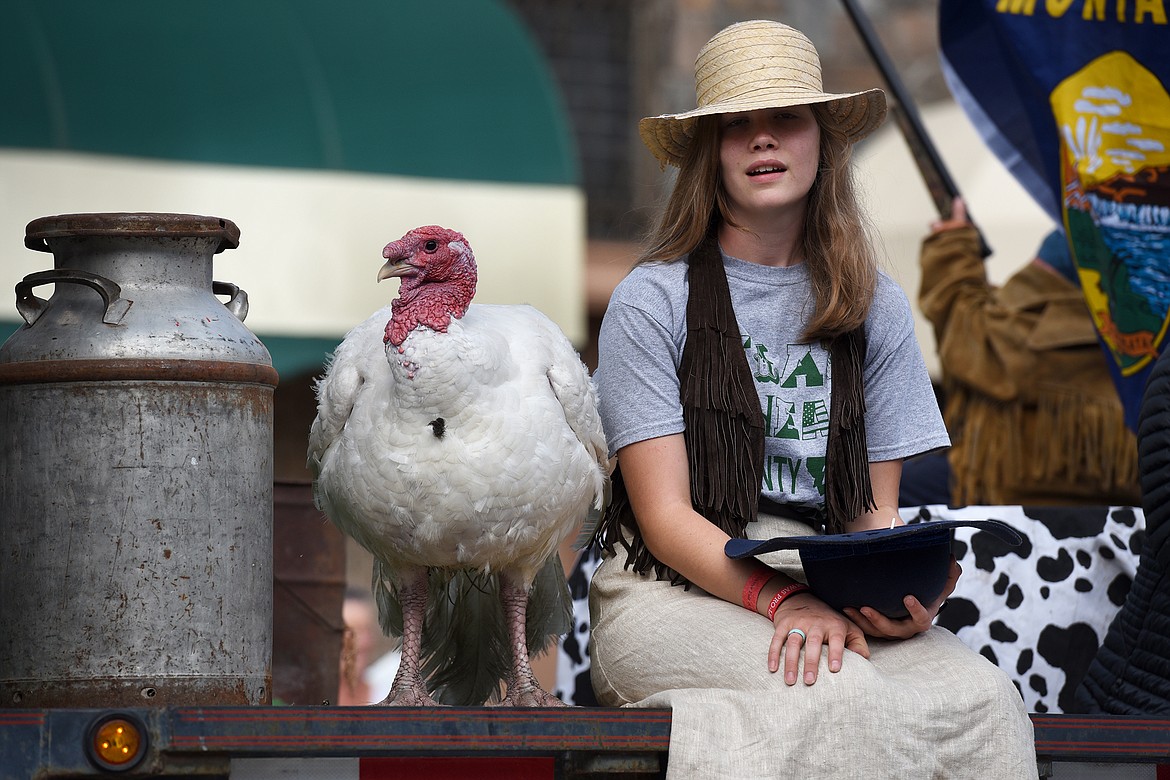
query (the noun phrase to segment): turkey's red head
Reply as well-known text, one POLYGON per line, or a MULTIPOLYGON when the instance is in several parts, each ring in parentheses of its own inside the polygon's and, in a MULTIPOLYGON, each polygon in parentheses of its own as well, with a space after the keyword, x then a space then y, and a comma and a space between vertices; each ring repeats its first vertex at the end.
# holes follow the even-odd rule
POLYGON ((461 318, 475 293, 477 274, 475 259, 469 244, 460 232, 437 226, 418 227, 385 246, 382 256, 387 260, 378 273, 378 280, 394 277, 401 278, 399 297, 393 301, 393 317, 387 324, 385 340, 397 346, 417 327, 421 326, 445 333, 451 318, 461 318))

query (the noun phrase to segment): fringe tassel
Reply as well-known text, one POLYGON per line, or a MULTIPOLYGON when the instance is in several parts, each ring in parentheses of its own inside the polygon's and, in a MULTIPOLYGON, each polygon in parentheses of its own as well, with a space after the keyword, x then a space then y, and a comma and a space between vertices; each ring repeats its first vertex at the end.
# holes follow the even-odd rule
MULTIPOLYGON (((679 373, 692 502, 694 509, 734 538, 744 538, 747 523, 756 520, 763 467, 763 416, 742 342, 714 230, 689 258, 688 330, 679 373)), ((642 574, 653 568, 656 578, 689 588, 687 579, 655 558, 644 544, 628 501, 619 465, 612 478, 612 499, 598 527, 598 538, 610 553, 619 542, 627 551, 626 566, 642 574)))
POLYGON ((713 232, 696 253, 691 265, 687 341, 679 372, 694 508, 733 537, 743 538, 747 523, 756 520, 763 465, 763 415, 744 349, 717 243, 713 232))
POLYGON ((861 514, 876 508, 872 493, 864 416, 865 406, 862 374, 867 345, 864 330, 862 326, 832 339, 828 346, 830 352, 832 376, 829 431, 826 455, 825 488, 827 533, 843 533, 846 524, 861 514))
POLYGON ((953 475, 953 500, 957 505, 1042 503, 1088 501, 1125 504, 1140 501, 1137 442, 1133 434, 1125 427, 1121 405, 1065 392, 1047 393, 1032 408, 1019 401, 1003 403, 969 391, 960 385, 949 383, 946 389, 948 426, 963 434, 955 443, 950 456, 953 475))

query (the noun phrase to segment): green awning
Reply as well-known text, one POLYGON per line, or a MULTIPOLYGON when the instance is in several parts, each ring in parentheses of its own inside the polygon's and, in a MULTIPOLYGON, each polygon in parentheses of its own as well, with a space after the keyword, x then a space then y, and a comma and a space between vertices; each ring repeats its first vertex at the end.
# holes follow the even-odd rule
POLYGON ((269 351, 275 368, 283 381, 307 374, 316 376, 323 373, 326 361, 341 340, 309 337, 272 336, 260 334, 259 337, 269 351))
POLYGON ((64 150, 228 164, 355 171, 450 179, 573 185, 580 179, 575 146, 560 95, 544 59, 516 15, 495 0, 439 0, 425 3, 396 0, 241 0, 237 2, 10 0, 0 30, 0 147, 64 150))

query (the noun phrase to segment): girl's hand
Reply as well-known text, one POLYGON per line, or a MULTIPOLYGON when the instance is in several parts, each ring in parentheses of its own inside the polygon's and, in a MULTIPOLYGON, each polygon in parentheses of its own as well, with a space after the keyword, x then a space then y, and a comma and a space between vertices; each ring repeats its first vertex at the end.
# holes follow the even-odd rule
POLYGON ((909 613, 908 617, 893 620, 869 606, 858 609, 845 607, 844 613, 867 635, 885 639, 906 639, 928 630, 932 625, 944 601, 953 593, 962 569, 952 554, 948 579, 941 594, 931 604, 923 606, 914 596, 905 596, 904 603, 909 613))
POLYGON ((768 667, 771 672, 779 671, 781 650, 784 649, 784 672, 786 685, 794 685, 797 681, 799 658, 803 646, 805 657, 805 684, 811 685, 816 682, 823 645, 828 645, 828 664, 831 672, 839 671, 843 662, 844 650, 849 649, 865 658, 870 656, 863 629, 807 591, 787 597, 781 605, 774 618, 775 629, 768 653, 768 667), (804 633, 805 639, 793 630, 798 629, 804 633))

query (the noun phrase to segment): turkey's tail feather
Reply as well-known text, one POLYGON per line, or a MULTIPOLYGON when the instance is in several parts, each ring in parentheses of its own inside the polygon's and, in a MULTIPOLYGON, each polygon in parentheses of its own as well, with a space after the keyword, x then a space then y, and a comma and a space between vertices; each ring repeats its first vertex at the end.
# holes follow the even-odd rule
POLYGON ((546 650, 570 630, 573 624, 572 615, 573 604, 563 566, 558 553, 554 552, 538 572, 529 594, 526 627, 526 637, 530 656, 546 650))
POLYGON ((473 572, 433 570, 430 574, 428 606, 423 636, 424 662, 422 670, 429 689, 436 700, 444 704, 472 706, 500 699, 500 682, 509 669, 508 638, 499 596, 498 578, 473 572))
POLYGON ((403 614, 400 602, 391 587, 388 570, 385 564, 376 558, 373 563, 371 588, 376 603, 379 622, 383 634, 392 637, 401 637, 403 633, 403 614))
POLYGON ((611 500, 611 484, 607 478, 604 488, 602 499, 598 504, 591 507, 582 526, 572 544, 572 549, 578 552, 592 546, 600 521, 611 500))
MULTIPOLYGON (((443 704, 470 706, 500 700, 502 680, 510 673, 512 660, 505 614, 500 598, 499 576, 463 570, 455 572, 435 569, 428 573, 428 601, 422 639, 423 659, 422 673, 433 697, 443 704)), ((539 571, 529 592, 526 625, 526 637, 530 656, 543 651, 571 628, 572 602, 560 558, 554 552, 539 571)), ((402 609, 390 584, 384 564, 374 560, 373 587, 382 629, 387 635, 401 636, 403 625, 402 609)))

